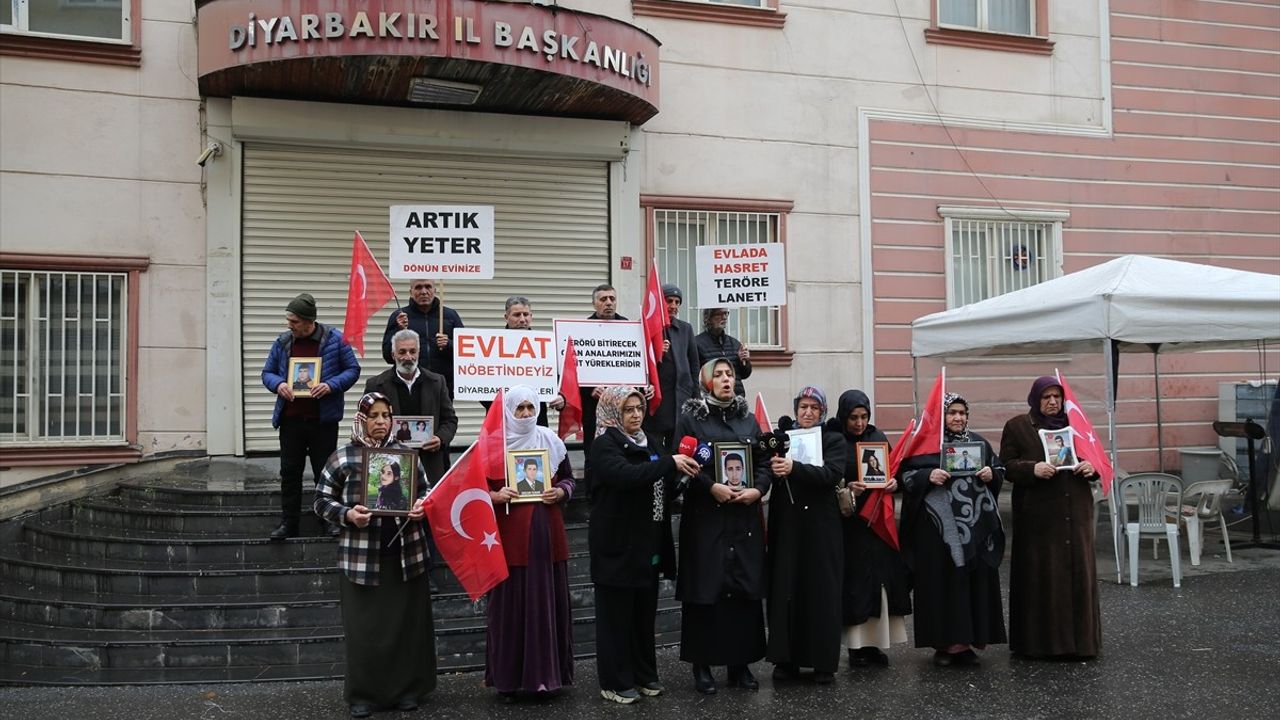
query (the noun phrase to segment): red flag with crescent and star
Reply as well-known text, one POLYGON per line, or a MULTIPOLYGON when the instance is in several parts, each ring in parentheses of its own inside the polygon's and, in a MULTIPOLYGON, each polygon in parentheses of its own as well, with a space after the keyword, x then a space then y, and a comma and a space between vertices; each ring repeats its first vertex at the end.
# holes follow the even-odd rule
POLYGON ((564 406, 559 410, 558 435, 562 440, 574 434, 578 439, 582 439, 584 429, 582 428, 583 412, 579 383, 577 377, 577 365, 572 336, 567 338, 565 357, 559 392, 564 399, 564 406))
POLYGON ((497 520, 489 493, 487 477, 504 477, 505 438, 503 429, 504 407, 503 393, 499 391, 487 413, 478 438, 462 455, 426 497, 424 510, 439 551, 471 599, 475 601, 509 576, 504 550, 499 539, 497 520))
POLYGON ((1067 416, 1069 426, 1075 439, 1074 445, 1077 456, 1093 465, 1101 479, 1101 486, 1104 497, 1109 494, 1114 476, 1114 471, 1108 454, 1090 421, 1084 413, 1066 379, 1061 373, 1056 372, 1063 392, 1064 400, 1064 410, 1067 416))
POLYGON ((360 232, 356 231, 354 236, 346 312, 342 335, 360 356, 364 356, 364 337, 369 319, 389 301, 395 297, 393 286, 371 253, 360 232))
POLYGON ((642 308, 642 322, 647 348, 648 374, 649 382, 653 389, 653 395, 649 402, 649 413, 656 413, 661 404, 661 392, 657 366, 664 356, 665 329, 670 326, 670 318, 666 308, 657 269, 656 260, 652 260, 642 308))
MULTIPOLYGON (((943 400, 945 389, 945 367, 940 372, 922 410, 919 423, 913 418, 904 432, 899 444, 892 449, 888 460, 890 476, 895 476, 903 460, 912 456, 940 452, 942 442, 943 400)), ((899 549, 897 526, 894 520, 894 508, 892 494, 879 489, 871 490, 871 495, 858 513, 882 540, 895 550, 899 549)))

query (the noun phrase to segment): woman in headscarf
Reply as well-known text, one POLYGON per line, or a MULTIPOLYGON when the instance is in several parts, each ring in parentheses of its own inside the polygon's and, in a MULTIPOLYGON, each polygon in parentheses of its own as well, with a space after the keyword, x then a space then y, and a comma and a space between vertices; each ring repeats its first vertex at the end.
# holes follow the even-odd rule
POLYGON ((1009 600, 1010 650, 1027 657, 1095 657, 1101 650, 1101 629, 1092 526, 1094 507, 1090 483, 1098 477, 1092 465, 1085 460, 1072 469, 1057 469, 1047 460, 1039 429, 1069 432, 1060 380, 1045 375, 1034 382, 1028 396, 1029 412, 1010 419, 1004 427, 1000 455, 1012 484, 1012 539, 1009 600))
POLYGON ((998 569, 1003 555, 1004 537, 996 502, 1004 477, 1004 468, 985 439, 968 429, 969 405, 959 394, 947 393, 943 400, 943 443, 964 442, 983 443, 983 461, 977 473, 953 475, 942 469, 938 452, 907 458, 898 474, 905 494, 902 521, 902 551, 908 568, 913 572, 915 599, 915 647, 934 647, 934 663, 940 666, 981 664, 973 649, 1006 642, 998 569))
MULTIPOLYGON (((728 665, 727 684, 753 690, 759 686, 747 665, 765 656, 765 628, 762 602, 766 592, 764 531, 759 501, 772 483, 768 457, 753 448, 750 466, 754 487, 734 489, 716 481, 714 462, 698 470, 686 485, 680 529, 680 559, 676 595, 682 602, 681 659, 692 664, 696 691, 707 695, 717 692, 711 666, 728 665)), ((686 400, 677 423, 676 437, 691 436, 712 446, 714 458, 720 454, 716 449, 719 443, 740 443, 753 447, 761 431, 743 396, 734 393, 734 365, 726 358, 707 361, 700 370, 701 398, 686 400)))
POLYGON ((592 479, 592 508, 589 520, 590 566, 594 590, 596 662, 602 698, 628 705, 643 695, 653 697, 665 691, 656 672, 655 627, 659 574, 674 575, 675 558, 668 503, 678 476, 698 473, 698 463, 688 456, 668 454, 658 437, 641 430, 647 405, 644 395, 631 387, 610 387, 601 394, 597 407, 595 437, 590 450, 589 469, 592 479))
MULTIPOLYGON (((802 462, 782 455, 769 459, 774 485, 768 518, 769 598, 767 603, 769 633, 767 659, 774 663, 774 681, 798 680, 800 668, 813 668, 815 682, 829 685, 840 662, 841 599, 833 590, 840 586, 844 560, 839 506, 836 493, 841 484, 846 460, 841 435, 826 430, 821 434, 822 462, 814 465, 815 457, 802 462)), ((821 428, 827 414, 827 399, 820 389, 810 386, 803 388, 793 400, 796 429, 821 428)))
MULTIPOLYGON (((857 443, 888 443, 887 437, 871 423, 870 400, 861 390, 848 390, 839 397, 835 420, 828 422, 828 428, 844 437, 847 462, 844 481, 856 500, 855 513, 843 520, 844 567, 842 588, 843 644, 847 650, 850 667, 885 666, 890 662, 885 652, 892 644, 907 642, 905 616, 911 614, 910 584, 906 567, 896 546, 892 546, 871 528, 861 512, 868 502, 882 502, 882 493, 895 493, 899 488, 897 478, 889 477, 885 488, 868 491, 866 483, 858 480, 858 466, 862 459, 857 453, 857 443)), ((879 475, 883 476, 888 468, 879 468, 879 475)))
POLYGON ((512 503, 519 493, 500 479, 490 478, 490 492, 510 576, 491 591, 488 600, 485 686, 495 687, 506 701, 515 701, 519 692, 550 695, 573 683, 573 640, 568 578, 568 547, 561 506, 571 498, 576 486, 564 443, 555 433, 537 423, 539 401, 533 388, 518 385, 505 391, 504 402, 506 449, 511 450, 547 450, 549 468, 556 468, 538 502, 512 503))
POLYGON ((345 637, 345 669, 344 696, 353 717, 366 717, 378 709, 414 710, 436 686, 436 654, 431 605, 427 579, 428 557, 422 502, 428 486, 422 464, 415 464, 416 494, 407 517, 374 517, 369 508, 357 501, 365 483, 362 455, 363 448, 405 448, 393 439, 391 400, 379 393, 368 393, 359 400, 350 443, 338 448, 327 461, 317 486, 313 509, 318 516, 340 528, 338 560, 341 612, 345 637))

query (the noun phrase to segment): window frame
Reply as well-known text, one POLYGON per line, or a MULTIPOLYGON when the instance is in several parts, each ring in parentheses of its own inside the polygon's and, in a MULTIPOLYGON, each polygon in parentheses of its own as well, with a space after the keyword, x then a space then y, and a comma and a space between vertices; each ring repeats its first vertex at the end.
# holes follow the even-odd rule
POLYGON ((779 0, 761 0, 758 6, 732 4, 710 0, 632 0, 633 15, 747 26, 781 28, 785 25, 786 13, 779 10, 779 0))
MULTIPOLYGON (((995 223, 1035 223, 1047 225, 1049 234, 1047 239, 1051 256, 1050 265, 1051 275, 1040 282, 1063 276, 1063 255, 1062 234, 1063 226, 1070 214, 1066 211, 1042 209, 1004 209, 992 207, 952 206, 938 206, 938 213, 943 219, 944 236, 943 242, 946 301, 948 310, 961 306, 956 303, 956 280, 953 253, 955 226, 955 220, 964 220, 995 223)), ((979 301, 1006 294, 1011 291, 982 297, 979 301)))
POLYGON ((112 39, 31 31, 25 28, 29 17, 29 0, 0 0, 12 4, 15 23, 11 25, 0 25, 0 56, 28 57, 138 67, 141 62, 141 0, 121 0, 121 39, 112 39))
POLYGON ((0 252, 0 269, 23 271, 85 273, 124 273, 125 307, 123 321, 122 374, 124 400, 121 407, 123 442, 91 439, 72 441, 37 441, 19 440, 3 443, 4 467, 85 465, 136 461, 142 455, 138 440, 138 382, 141 273, 148 269, 150 260, 146 257, 126 256, 46 255, 0 252))
MULTIPOLYGON (((941 0, 930 0, 930 25, 925 31, 926 42, 932 44, 1043 55, 1052 55, 1054 43, 1049 37, 1049 0, 1026 0, 1031 6, 1032 33, 1028 35, 1010 33, 965 26, 943 24, 939 22, 941 0)), ((979 0, 980 7, 985 5, 986 0, 979 0)), ((980 20, 985 24, 985 15, 980 15, 980 20)))
MULTIPOLYGON (((645 226, 645 250, 648 257, 656 259, 657 248, 656 225, 658 211, 679 211, 717 213, 756 213, 777 215, 777 237, 772 241, 787 245, 787 219, 795 204, 788 200, 659 195, 643 194, 639 198, 645 226)), ((776 366, 790 366, 794 353, 790 346, 788 306, 778 306, 778 347, 745 344, 752 353, 752 364, 757 367, 776 366)), ((702 332, 700 317, 692 318, 685 316, 685 320, 694 326, 695 334, 702 332)))

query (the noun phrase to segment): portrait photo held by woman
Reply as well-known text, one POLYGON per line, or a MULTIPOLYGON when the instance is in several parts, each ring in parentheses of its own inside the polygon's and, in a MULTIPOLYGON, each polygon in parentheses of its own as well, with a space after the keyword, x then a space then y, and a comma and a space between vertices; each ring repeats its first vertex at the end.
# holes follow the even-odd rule
POLYGON ((372 509, 359 501, 365 490, 364 450, 371 448, 401 449, 392 436, 393 419, 390 400, 378 393, 368 393, 359 400, 350 443, 336 449, 326 463, 317 486, 313 509, 318 516, 339 527, 338 554, 340 605, 345 641, 344 698, 353 717, 366 717, 377 710, 413 710, 435 689, 437 660, 429 589, 427 580, 428 552, 422 502, 428 487, 421 465, 413 465, 417 491, 405 517, 374 517, 372 509))
MULTIPOLYGON (((769 574, 767 659, 774 664, 773 677, 776 682, 798 680, 802 668, 812 668, 814 682, 829 684, 840 662, 841 600, 835 589, 840 587, 844 562, 840 512, 836 492, 842 484, 846 461, 842 435, 825 430, 821 435, 823 465, 814 465, 783 456, 769 458, 769 469, 774 478, 768 517, 768 548, 769 574)), ((822 428, 827 414, 827 398, 817 387, 804 387, 794 399, 795 424, 799 429, 822 428)))
POLYGON ((1029 412, 1011 418, 1003 428, 1000 453, 1012 485, 1011 550, 1009 603, 1010 651, 1028 657, 1097 657, 1101 648, 1101 629, 1093 529, 1094 504, 1091 483, 1099 479, 1092 464, 1084 460, 1068 470, 1049 463, 1040 431, 1070 432, 1061 383, 1054 375, 1035 379, 1028 396, 1029 412))
POLYGON ((385 511, 407 511, 409 507, 408 493, 406 489, 407 479, 403 466, 415 467, 413 453, 398 455, 367 448, 362 451, 367 477, 367 498, 373 501, 369 506, 375 513, 385 511))
POLYGON ((947 392, 943 399, 943 443, 982 442, 988 463, 973 474, 954 475, 941 468, 939 453, 924 454, 905 459, 898 473, 904 494, 901 527, 902 554, 914 581, 914 642, 916 648, 933 648, 935 665, 980 665, 975 649, 1006 642, 998 567, 1002 561, 1005 538, 996 503, 1006 472, 984 438, 968 430, 969 404, 962 396, 947 392))
MULTIPOLYGON (((771 487, 772 473, 764 453, 755 453, 748 471, 754 479, 753 487, 737 488, 716 481, 714 467, 700 467, 693 473, 683 491, 683 509, 680 525, 680 559, 676 593, 682 604, 680 659, 692 664, 695 690, 706 695, 717 692, 712 666, 727 666, 727 685, 755 690, 759 684, 747 665, 764 657, 766 648, 763 600, 767 591, 765 576, 765 541, 760 499, 771 487)), ((728 358, 709 360, 700 370, 701 397, 686 401, 677 420, 676 437, 694 437, 701 443, 741 443, 753 448, 761 431, 744 397, 735 393, 734 365, 728 358)))
POLYGON ((630 387, 610 387, 603 392, 597 404, 595 438, 590 451, 589 471, 592 475, 592 506, 588 528, 591 576, 594 588, 596 663, 602 698, 622 704, 634 703, 641 695, 653 697, 665 692, 657 671, 655 628, 660 576, 674 577, 676 564, 669 505, 680 477, 698 474, 700 467, 691 457, 671 453, 657 436, 641 430, 647 404, 643 394, 630 387))
MULTIPOLYGON (((846 649, 850 667, 887 666, 890 660, 884 650, 907 641, 905 617, 912 611, 908 573, 898 548, 891 545, 871 528, 862 512, 869 502, 881 502, 881 493, 896 493, 899 489, 898 479, 888 476, 880 489, 869 489, 866 479, 873 477, 868 472, 861 481, 857 475, 857 465, 868 442, 889 446, 887 437, 871 423, 871 410, 869 397, 860 390, 849 390, 842 393, 838 401, 835 418, 827 422, 826 427, 843 438, 847 461, 844 483, 855 498, 855 511, 841 520, 844 557, 841 588, 842 644, 846 649)), ((887 465, 880 475, 887 473, 887 465)))
POLYGON ((573 496, 575 481, 565 445, 555 433, 537 423, 539 404, 535 390, 526 386, 508 388, 504 395, 505 437, 507 452, 544 451, 556 473, 541 490, 539 502, 514 503, 519 493, 502 478, 489 478, 489 491, 510 576, 490 591, 487 608, 485 685, 496 689, 504 700, 514 701, 522 695, 550 695, 573 683, 573 637, 568 575, 568 546, 562 508, 573 496))

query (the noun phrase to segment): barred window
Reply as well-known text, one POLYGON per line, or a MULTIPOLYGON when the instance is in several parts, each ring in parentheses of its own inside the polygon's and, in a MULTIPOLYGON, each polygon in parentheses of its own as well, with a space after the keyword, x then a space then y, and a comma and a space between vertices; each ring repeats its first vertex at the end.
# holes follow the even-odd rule
POLYGON ((1036 26, 1034 13, 1035 9, 1035 0, 937 0, 938 4, 937 18, 939 26, 953 27, 999 33, 1023 35, 1033 35, 1036 26))
MULTIPOLYGON (((702 306, 697 297, 695 248, 700 245, 726 245, 783 242, 780 236, 781 212, 722 211, 683 209, 664 209, 656 206, 653 210, 653 247, 661 280, 679 285, 685 294, 681 316, 693 325, 696 332, 702 332, 701 317, 702 306)), ((730 309, 727 332, 752 349, 782 349, 784 345, 781 323, 781 307, 751 307, 730 309)))
POLYGON ((945 219, 945 231, 948 239, 947 288, 948 307, 958 307, 1031 286, 1061 275, 1061 225, 1067 214, 1054 212, 1020 212, 1016 219, 983 217, 976 213, 993 211, 962 208, 939 208, 945 219))
POLYGON ((125 442, 125 360, 128 305, 126 301, 127 273, 0 270, 0 443, 7 445, 62 444, 69 442, 125 442))

